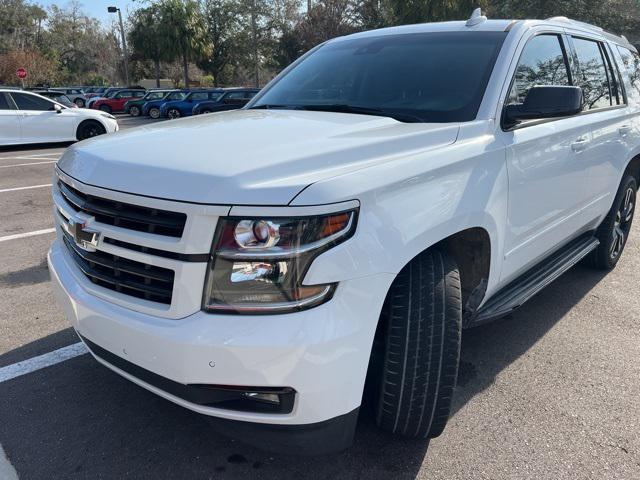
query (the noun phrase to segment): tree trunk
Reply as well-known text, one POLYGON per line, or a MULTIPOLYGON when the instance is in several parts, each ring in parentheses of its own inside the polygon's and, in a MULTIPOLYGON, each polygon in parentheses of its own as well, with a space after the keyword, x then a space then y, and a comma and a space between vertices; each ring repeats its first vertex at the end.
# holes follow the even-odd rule
POLYGON ((183 60, 184 80, 184 88, 189 88, 188 69, 188 59, 186 50, 187 49, 183 50, 183 60))
POLYGON ((160 62, 159 58, 156 58, 155 61, 155 71, 156 87, 159 88, 160 88, 160 62))

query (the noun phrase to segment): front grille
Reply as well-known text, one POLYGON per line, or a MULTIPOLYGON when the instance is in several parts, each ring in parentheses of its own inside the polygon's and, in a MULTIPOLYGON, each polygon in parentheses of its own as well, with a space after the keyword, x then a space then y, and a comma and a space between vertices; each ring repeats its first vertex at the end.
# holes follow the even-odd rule
POLYGON ((81 192, 58 179, 58 186, 61 193, 70 205, 77 211, 82 211, 95 217, 96 221, 102 223, 132 230, 179 238, 182 236, 186 221, 186 214, 133 205, 113 200, 98 197, 81 192))
POLYGON ((150 265, 124 258, 102 251, 88 252, 78 247, 70 236, 65 232, 63 238, 64 242, 76 264, 88 279, 93 283, 118 292, 151 301, 167 304, 171 304, 173 286, 174 282, 174 271, 164 268, 150 265))

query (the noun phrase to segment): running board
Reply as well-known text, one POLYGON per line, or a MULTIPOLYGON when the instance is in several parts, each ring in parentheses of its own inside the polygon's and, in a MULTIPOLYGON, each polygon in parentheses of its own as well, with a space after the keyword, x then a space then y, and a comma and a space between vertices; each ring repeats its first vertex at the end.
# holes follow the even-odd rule
POLYGON ((506 286, 489 299, 476 313, 467 326, 473 326, 503 317, 515 310, 567 271, 596 248, 599 244, 599 240, 590 234, 578 238, 559 250, 506 286))

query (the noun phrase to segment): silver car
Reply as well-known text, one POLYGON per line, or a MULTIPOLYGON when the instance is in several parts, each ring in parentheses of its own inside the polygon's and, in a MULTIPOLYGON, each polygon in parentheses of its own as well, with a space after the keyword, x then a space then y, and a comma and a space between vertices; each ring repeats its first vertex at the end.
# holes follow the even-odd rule
POLYGON ((63 93, 76 105, 81 108, 85 107, 87 98, 86 97, 84 91, 78 88, 59 87, 51 90, 59 91, 63 93))

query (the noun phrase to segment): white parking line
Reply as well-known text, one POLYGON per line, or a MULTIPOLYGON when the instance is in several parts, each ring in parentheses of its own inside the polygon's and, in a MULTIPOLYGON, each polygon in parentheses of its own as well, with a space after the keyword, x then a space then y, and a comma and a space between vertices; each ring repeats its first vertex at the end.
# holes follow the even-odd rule
POLYGON ((45 161, 26 163, 7 165, 0 165, 0 168, 21 167, 24 166, 39 165, 56 163, 57 161, 58 160, 55 160, 51 161, 45 161))
POLYGON ((14 234, 0 237, 0 242, 19 239, 24 238, 46 234, 53 233, 55 232, 55 228, 50 228, 34 231, 17 234, 14 234))
POLYGON ((78 356, 88 353, 88 350, 82 341, 51 352, 4 367, 0 368, 0 383, 10 380, 15 378, 65 361, 78 356))
POLYGON ((19 187, 4 189, 0 190, 0 194, 1 193, 24 190, 33 189, 39 188, 50 187, 53 185, 51 184, 42 184, 44 185, 29 186, 23 187, 19 187))
POLYGON ((18 476, 16 471, 7 458, 1 445, 0 446, 0 478, 4 480, 18 480, 18 476))

